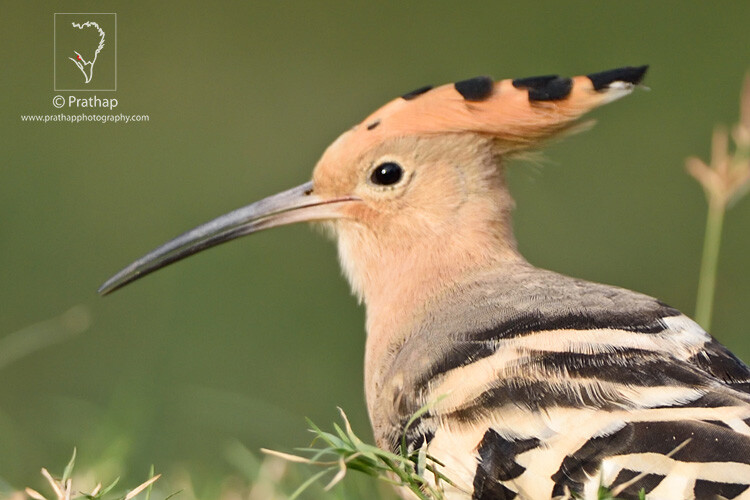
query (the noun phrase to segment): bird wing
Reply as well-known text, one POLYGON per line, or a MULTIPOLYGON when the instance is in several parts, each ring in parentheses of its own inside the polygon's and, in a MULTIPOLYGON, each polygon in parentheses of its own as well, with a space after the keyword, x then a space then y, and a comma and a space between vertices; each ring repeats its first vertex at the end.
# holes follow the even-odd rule
POLYGON ((530 268, 511 272, 500 280, 496 275, 462 288, 463 304, 446 299, 401 348, 392 364, 397 386, 386 386, 382 396, 392 398, 395 410, 385 440, 395 446, 404 437, 412 450, 427 442, 428 451, 446 463, 446 475, 455 474, 458 486, 476 499, 567 497, 572 494, 596 498, 599 484, 607 485, 620 498, 637 498, 641 488, 652 498, 739 498, 750 493, 750 369, 690 319, 656 299, 622 289, 578 280, 530 268), (405 430, 405 424, 413 413, 427 403, 432 408, 405 430))
POLYGON ((739 391, 750 394, 750 369, 730 351, 713 338, 691 359, 696 365, 707 374, 722 381, 731 387, 739 391))

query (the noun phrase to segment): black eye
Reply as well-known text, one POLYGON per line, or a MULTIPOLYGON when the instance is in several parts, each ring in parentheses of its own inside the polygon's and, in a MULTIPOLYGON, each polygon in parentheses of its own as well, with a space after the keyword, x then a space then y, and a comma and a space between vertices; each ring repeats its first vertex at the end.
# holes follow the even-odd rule
POLYGON ((403 170, 401 166, 393 162, 384 162, 376 167, 371 176, 371 180, 374 184, 387 186, 392 185, 400 181, 403 176, 403 170))

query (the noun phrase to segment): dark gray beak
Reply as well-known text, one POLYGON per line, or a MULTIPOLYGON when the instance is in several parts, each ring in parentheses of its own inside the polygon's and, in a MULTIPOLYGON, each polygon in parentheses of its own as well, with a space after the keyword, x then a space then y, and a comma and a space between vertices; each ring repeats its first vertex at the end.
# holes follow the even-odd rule
POLYGON ((282 192, 226 214, 193 229, 179 236, 156 249, 129 265, 105 282, 98 290, 99 294, 106 295, 138 279, 179 260, 220 244, 261 230, 302 221, 325 220, 342 218, 341 207, 348 202, 357 201, 354 197, 324 199, 314 194, 312 181, 292 189, 282 192))

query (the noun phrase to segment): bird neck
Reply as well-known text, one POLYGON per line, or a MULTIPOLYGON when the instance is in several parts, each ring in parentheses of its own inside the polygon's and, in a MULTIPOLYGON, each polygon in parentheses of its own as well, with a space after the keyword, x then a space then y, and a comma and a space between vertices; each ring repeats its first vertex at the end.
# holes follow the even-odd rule
POLYGON ((366 305, 366 319, 367 336, 365 360, 365 377, 368 405, 377 393, 383 374, 387 372, 394 355, 420 322, 424 315, 439 305, 443 299, 461 292, 462 286, 490 270, 501 268, 526 261, 517 251, 510 227, 510 217, 508 209, 503 215, 503 220, 484 225, 457 224, 449 234, 436 234, 416 239, 403 238, 397 252, 390 253, 382 250, 370 255, 359 255, 364 268, 378 271, 361 275, 360 292, 366 305))

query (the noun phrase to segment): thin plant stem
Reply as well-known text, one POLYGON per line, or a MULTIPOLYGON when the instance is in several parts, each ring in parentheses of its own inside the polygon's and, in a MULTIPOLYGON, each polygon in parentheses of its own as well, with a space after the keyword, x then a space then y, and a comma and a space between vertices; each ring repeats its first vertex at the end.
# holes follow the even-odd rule
POLYGON ((709 202, 708 212, 697 295, 695 320, 706 330, 710 330, 716 285, 716 280, 723 223, 727 203, 718 200, 716 196, 712 196, 709 202))

